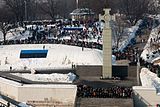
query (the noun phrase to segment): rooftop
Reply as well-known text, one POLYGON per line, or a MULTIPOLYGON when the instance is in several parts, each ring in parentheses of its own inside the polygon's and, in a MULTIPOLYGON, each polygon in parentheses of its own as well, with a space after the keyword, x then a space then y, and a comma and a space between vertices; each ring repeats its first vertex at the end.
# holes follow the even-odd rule
POLYGON ((91 9, 85 8, 77 8, 79 9, 75 9, 72 13, 69 14, 74 15, 94 15, 95 14, 91 9))

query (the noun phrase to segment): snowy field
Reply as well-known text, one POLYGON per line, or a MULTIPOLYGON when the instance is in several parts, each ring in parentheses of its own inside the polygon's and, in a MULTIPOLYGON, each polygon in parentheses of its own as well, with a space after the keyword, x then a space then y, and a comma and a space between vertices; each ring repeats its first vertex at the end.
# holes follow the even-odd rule
POLYGON ((10 68, 10 66, 12 66, 12 70, 24 70, 25 67, 30 70, 32 69, 37 70, 57 69, 61 69, 72 68, 72 65, 102 65, 103 61, 102 55, 102 51, 100 50, 94 49, 84 48, 84 51, 82 51, 82 47, 71 46, 58 44, 28 44, 24 45, 20 44, 22 45, 1 45, 0 47, 1 51, 0 52, 1 57, 0 58, 0 70, 9 70, 10 68), (48 50, 48 53, 46 58, 20 58, 20 54, 21 50, 38 50, 43 49, 43 46, 45 46, 45 49, 48 50))

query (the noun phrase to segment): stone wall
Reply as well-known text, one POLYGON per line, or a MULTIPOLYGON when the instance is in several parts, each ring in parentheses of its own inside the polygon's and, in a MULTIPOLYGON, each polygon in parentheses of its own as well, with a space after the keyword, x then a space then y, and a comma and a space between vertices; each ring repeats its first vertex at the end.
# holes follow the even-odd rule
POLYGON ((77 87, 76 85, 66 84, 44 84, 32 84, 30 85, 18 83, 10 80, 5 79, 0 77, 0 90, 1 94, 2 94, 19 102, 27 102, 32 105, 34 105, 37 107, 48 107, 49 105, 53 107, 55 106, 57 107, 61 107, 63 104, 63 107, 74 107, 76 96, 77 91, 77 87))
POLYGON ((94 66, 90 65, 87 66, 83 65, 78 65, 76 69, 76 74, 79 76, 99 76, 99 78, 102 74, 102 66, 98 65, 92 65, 94 66))

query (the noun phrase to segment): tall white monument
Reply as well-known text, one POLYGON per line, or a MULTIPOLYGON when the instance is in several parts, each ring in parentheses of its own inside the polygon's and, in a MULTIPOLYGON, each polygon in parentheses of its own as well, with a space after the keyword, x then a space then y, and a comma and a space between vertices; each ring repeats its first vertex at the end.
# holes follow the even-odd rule
POLYGON ((104 9, 105 14, 103 15, 99 15, 99 19, 102 20, 106 21, 105 22, 105 25, 103 31, 103 69, 102 74, 103 78, 111 78, 112 76, 112 34, 110 24, 111 16, 109 12, 110 12, 110 9, 104 9))

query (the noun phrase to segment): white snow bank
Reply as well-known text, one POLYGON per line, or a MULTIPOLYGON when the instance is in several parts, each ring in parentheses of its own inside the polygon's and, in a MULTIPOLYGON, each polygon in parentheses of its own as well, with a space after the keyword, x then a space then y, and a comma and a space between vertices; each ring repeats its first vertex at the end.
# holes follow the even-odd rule
MULTIPOLYGON (((130 27, 132 28, 128 28, 124 29, 124 32, 127 33, 127 36, 122 36, 122 39, 119 44, 119 49, 117 50, 122 51, 127 47, 125 46, 128 46, 133 38, 135 38, 137 30, 139 29, 139 25, 143 22, 143 20, 139 20, 136 24, 137 25, 130 27)), ((112 43, 114 45, 115 45, 113 41, 112 43)), ((116 41, 115 42, 116 44, 116 41)))
MULTIPOLYGON (((147 43, 144 48, 143 52, 142 52, 141 56, 145 61, 150 62, 154 59, 158 57, 159 57, 159 53, 158 52, 155 54, 151 53, 155 51, 156 51, 151 45, 151 37, 153 42, 154 38, 157 39, 158 34, 160 27, 159 25, 158 27, 157 27, 153 29, 152 30, 147 43), (147 57, 147 53, 149 57, 148 59, 147 57)), ((158 43, 159 42, 160 44, 160 41, 158 41, 157 40, 157 45, 158 43)))
POLYGON ((159 94, 160 96, 160 78, 156 76, 158 75, 152 72, 148 69, 146 68, 142 68, 141 71, 140 76, 141 82, 143 87, 154 88, 152 87, 156 88, 158 96, 159 94))
POLYGON ((76 75, 72 73, 64 74, 55 73, 51 74, 19 74, 21 73, 15 74, 15 73, 11 75, 15 75, 29 80, 43 82, 60 82, 67 83, 71 83, 75 80, 76 76, 76 75))
POLYGON ((120 43, 119 45, 119 49, 117 50, 122 51, 127 47, 125 46, 128 46, 132 39, 135 38, 136 35, 135 34, 139 27, 140 26, 132 26, 132 27, 127 29, 128 31, 127 30, 128 34, 128 37, 123 39, 120 43))

